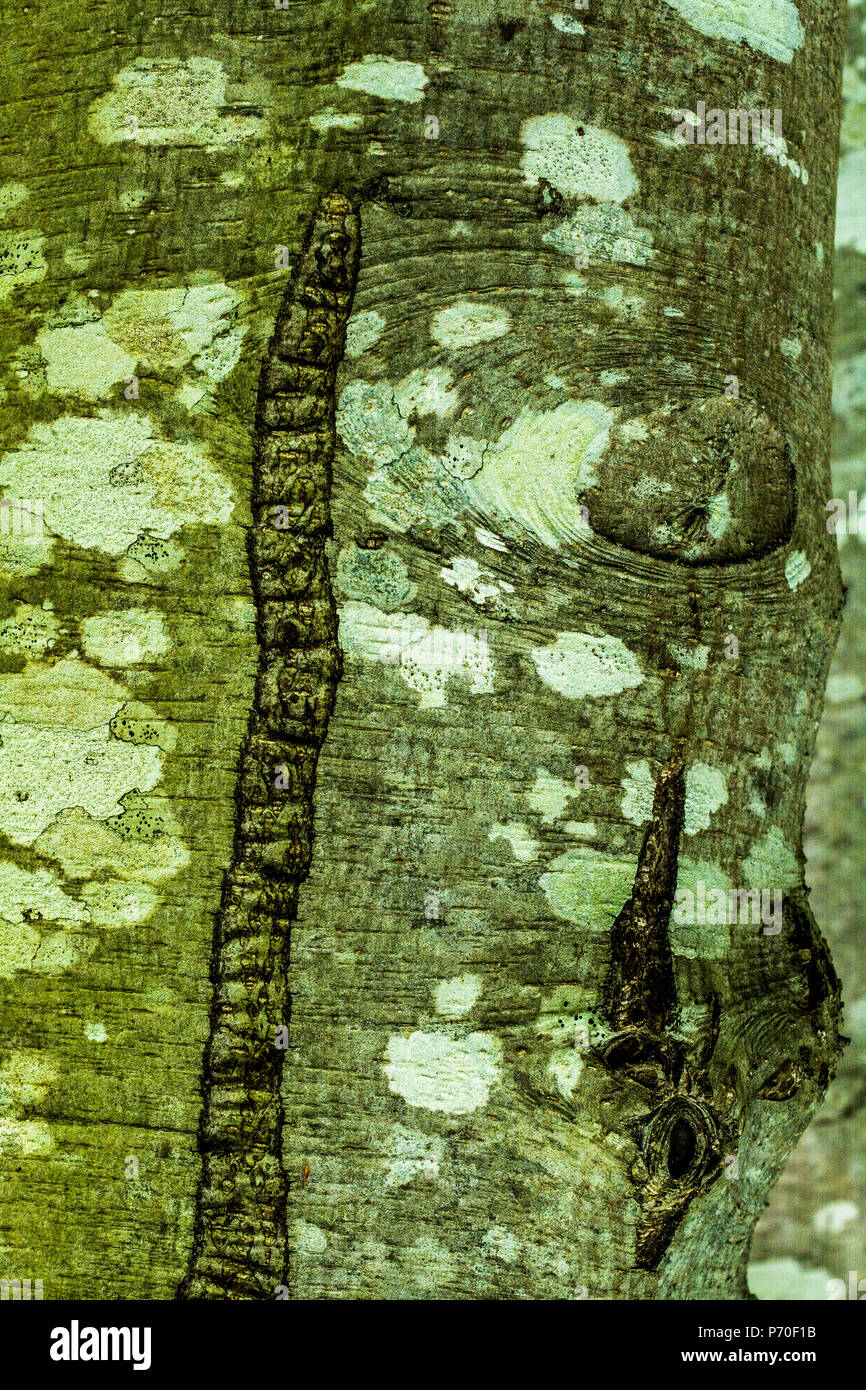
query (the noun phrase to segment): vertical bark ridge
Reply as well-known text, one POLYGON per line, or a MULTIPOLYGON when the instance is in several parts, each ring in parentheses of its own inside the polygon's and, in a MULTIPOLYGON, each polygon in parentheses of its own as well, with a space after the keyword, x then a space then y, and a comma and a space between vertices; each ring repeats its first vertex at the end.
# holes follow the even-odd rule
POLYGON ((184 1299, 274 1298, 286 1274, 286 1181, 281 1152, 283 1110, 280 1092, 289 1014, 287 971, 290 924, 296 913, 298 889, 310 869, 315 772, 341 673, 338 624, 325 547, 331 529, 330 492, 335 433, 335 375, 343 354, 360 253, 359 212, 337 191, 323 196, 310 222, 299 262, 280 309, 260 379, 256 419, 249 562, 256 611, 259 660, 254 699, 239 760, 234 845, 216 919, 211 962, 213 993, 203 1071, 199 1149, 202 1161, 190 1262, 177 1296, 184 1299))

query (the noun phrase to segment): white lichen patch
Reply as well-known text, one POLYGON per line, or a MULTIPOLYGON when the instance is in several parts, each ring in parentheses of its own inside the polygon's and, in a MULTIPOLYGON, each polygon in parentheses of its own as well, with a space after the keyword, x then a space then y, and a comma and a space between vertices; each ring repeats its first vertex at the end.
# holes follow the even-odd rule
POLYGON ((530 862, 537 857, 539 846, 538 841, 533 838, 524 822, 496 823, 492 826, 488 836, 489 840, 505 839, 509 844, 514 857, 520 862, 530 862))
POLYGON ((54 646, 60 630, 60 624, 51 609, 17 602, 11 615, 0 622, 0 650, 11 654, 22 655, 44 654, 54 646))
POLYGON ((45 362, 46 382, 49 390, 59 395, 78 395, 94 401, 105 396, 115 384, 131 377, 135 371, 138 361, 112 340, 102 321, 96 320, 69 326, 46 329, 37 335, 36 341, 45 362))
POLYGON ((689 26, 708 37, 724 40, 734 44, 744 41, 751 47, 781 62, 789 63, 804 40, 805 34, 796 5, 789 0, 665 0, 669 5, 679 13, 689 26))
POLYGON ((263 116, 250 111, 250 97, 259 97, 255 105, 260 106, 263 94, 259 89, 230 101, 227 90, 228 79, 221 63, 211 58, 194 56, 184 60, 172 58, 140 58, 114 75, 111 89, 91 104, 88 115, 89 133, 102 144, 133 142, 147 146, 202 146, 217 149, 263 135, 267 126, 263 116))
POLYGON ((304 1254, 320 1254, 327 1248, 327 1233, 320 1227, 303 1219, 297 1219, 291 1223, 289 1235, 289 1245, 292 1252, 304 1254))
POLYGON ((359 91, 382 99, 415 103, 422 100, 425 88, 429 80, 420 64, 408 61, 401 61, 389 56, 371 54, 364 56, 361 61, 347 65, 343 73, 337 80, 337 85, 350 90, 359 91))
POLYGON ((309 116, 309 123, 314 130, 320 134, 332 129, 351 130, 359 128, 363 123, 364 117, 361 113, 351 112, 341 112, 330 106, 309 116))
POLYGON ((94 1022, 90 1023, 86 1023, 84 1029, 85 1037, 90 1041, 97 1043, 103 1043, 107 1041, 108 1037, 107 1029, 103 1023, 99 1022, 94 1022))
POLYGON ((615 134, 597 127, 582 125, 566 114, 553 113, 526 119, 521 126, 521 140, 525 150, 521 163, 525 181, 534 187, 543 179, 562 193, 595 199, 600 202, 620 203, 638 191, 638 182, 634 173, 626 144, 615 134))
POLYGON ((439 311, 431 322, 431 336, 443 348, 456 349, 478 345, 503 336, 509 331, 510 317, 507 311, 489 303, 472 300, 461 300, 439 311))
POLYGON ((0 676, 0 806, 5 832, 13 843, 28 845, 67 807, 81 807, 99 820, 121 812, 120 798, 133 788, 145 792, 153 788, 162 774, 163 751, 151 744, 135 744, 114 737, 109 724, 125 703, 127 691, 111 679, 72 656, 50 666, 29 662, 23 672, 0 676))
POLYGON ((506 1264, 514 1264, 521 1252, 522 1244, 513 1232, 502 1226, 492 1226, 487 1230, 482 1238, 482 1244, 485 1250, 506 1264))
POLYGON ((0 186, 0 218, 4 218, 16 207, 29 198, 30 194, 26 185, 16 182, 11 182, 0 186))
POLYGON ((432 1181, 438 1178, 444 1155, 444 1141, 442 1136, 425 1134, 410 1130, 399 1124, 395 1124, 389 1133, 387 1146, 388 1158, 384 1181, 388 1187, 404 1187, 418 1180, 432 1181))
MULTIPOLYGON (((590 264, 607 263, 645 266, 654 255, 649 232, 637 226, 630 213, 616 203, 585 204, 571 216, 543 233, 541 240, 572 259, 585 250, 590 264)), ((628 301, 641 304, 643 300, 628 301)))
POLYGON ((532 789, 526 793, 527 801, 531 810, 540 816, 543 823, 552 824, 564 815, 567 801, 579 795, 581 788, 571 785, 563 779, 550 774, 545 767, 541 766, 536 769, 535 780, 532 789))
POLYGON ((609 635, 595 636, 581 632, 564 632, 557 635, 553 645, 532 649, 532 657, 540 679, 554 691, 571 699, 607 697, 638 686, 645 679, 638 660, 620 639, 609 635))
POLYGON ((386 466, 394 462, 409 450, 414 439, 415 431, 401 411, 393 387, 387 382, 371 383, 358 379, 348 383, 340 395, 336 416, 337 429, 346 447, 354 454, 362 457, 374 464, 386 466))
POLYGON ((468 1114, 486 1105, 490 1090, 499 1080, 502 1048, 500 1041, 490 1033, 474 1032, 464 1037, 455 1037, 443 1032, 419 1032, 392 1035, 388 1044, 384 1069, 392 1092, 401 1096, 409 1106, 456 1115, 468 1114))
POLYGON ((497 597, 502 591, 513 592, 514 586, 505 581, 496 581, 491 575, 488 580, 482 577, 490 572, 482 570, 477 561, 470 557, 453 556, 450 566, 442 567, 440 573, 445 583, 470 597, 476 603, 483 606, 487 599, 497 597))
POLYGON ((376 344, 385 330, 386 322, 383 316, 375 310, 368 310, 353 314, 347 323, 345 355, 351 358, 357 358, 376 344))
POLYGON ((718 959, 726 954, 730 946, 730 921, 729 893, 733 885, 729 877, 717 864, 707 861, 697 861, 681 854, 679 858, 675 901, 669 923, 669 933, 672 952, 676 956, 697 959, 718 959))
POLYGON ((554 1052, 548 1063, 547 1071, 550 1078, 557 1091, 565 1098, 570 1099, 584 1069, 584 1060, 581 1052, 574 1049, 566 1050, 562 1049, 554 1052))
POLYGON ((695 670, 706 670, 710 650, 707 645, 699 643, 671 642, 669 646, 670 653, 680 666, 695 670))
POLYGON ((557 13, 551 16, 551 24, 558 30, 563 33, 571 35, 582 35, 585 31, 583 25, 571 16, 563 13, 557 13))
POLYGON ((778 827, 771 827, 761 838, 753 843, 742 865, 745 884, 750 888, 786 891, 799 885, 802 880, 802 873, 796 855, 786 841, 782 832, 778 827))
POLYGON ((469 974, 463 974, 456 977, 439 981, 434 990, 434 1006, 437 1013, 446 1017, 454 1019, 463 1017, 471 1011, 480 996, 483 982, 480 976, 469 974))
POLYGON ((39 1106, 51 1084, 57 1079, 56 1067, 44 1054, 30 1049, 14 1049, 0 1065, 0 1153, 18 1158, 51 1151, 54 1142, 47 1124, 43 1121, 23 1118, 39 1106))
POLYGON ((121 293, 105 311, 103 322, 112 339, 142 364, 155 370, 180 370, 190 365, 209 382, 215 383, 225 378, 239 360, 245 327, 237 322, 237 312, 241 302, 239 293, 220 279, 206 279, 202 283, 168 288, 127 290, 121 293))
POLYGON ((636 858, 619 858, 581 846, 569 849, 552 861, 547 872, 540 877, 539 883, 555 915, 587 929, 609 929, 632 890, 637 862, 636 858))
POLYGON ((809 576, 811 572, 811 564, 804 552, 800 551, 794 551, 785 564, 785 578, 791 590, 795 591, 809 576))
MULTIPOLYGON (((840 160, 837 187, 835 242, 836 248, 849 247, 866 255, 866 149, 857 149, 845 152, 840 160)), ((819 264, 823 266, 824 250, 821 244, 819 255, 816 247, 816 254, 819 264)))
POLYGON ((124 820, 97 820, 78 806, 61 812, 35 842, 34 847, 40 855, 55 860, 69 878, 87 880, 96 875, 110 875, 117 881, 135 883, 144 880, 154 883, 172 877, 188 864, 190 857, 188 850, 176 833, 172 822, 161 817, 159 832, 144 839, 122 834, 118 827, 124 820))
POLYGON ((418 368, 394 386, 394 395, 401 413, 407 418, 414 413, 419 417, 433 414, 442 418, 453 412, 458 402, 457 392, 453 387, 453 375, 447 368, 439 367, 428 370, 418 368))
POLYGON ((798 339, 790 338, 783 338, 780 342, 780 352, 785 359, 790 362, 795 362, 801 357, 803 348, 802 342, 798 339))
POLYGON ((57 974, 68 969, 95 949, 95 939, 86 934, 92 919, 89 906, 67 895, 55 874, 48 870, 27 871, 10 861, 0 861, 0 978, 10 978, 19 973, 57 974))
POLYGON ((485 632, 454 630, 432 625, 422 616, 402 613, 389 614, 367 603, 350 601, 340 608, 339 641, 344 650, 365 660, 396 667, 405 683, 420 696, 420 708, 436 708, 446 705, 447 683, 453 676, 468 680, 471 694, 485 694, 493 691, 494 668, 485 632))
POLYGON ((621 781, 624 791, 621 803, 622 815, 635 825, 641 825, 651 818, 654 798, 655 780, 648 761, 640 760, 627 763, 626 774, 621 781))
POLYGON ((597 837, 597 828, 594 822, 581 822, 572 820, 565 822, 563 829, 565 833, 575 838, 584 839, 593 839, 597 837))
MULTIPOLYGON (((686 769, 683 833, 688 836, 709 828, 711 817, 728 800, 726 780, 720 769, 700 761, 686 769)), ((655 779, 647 760, 627 763, 627 775, 621 780, 624 791, 621 806, 623 816, 635 825, 642 825, 652 818, 655 779)))
POLYGON ((107 666, 122 666, 148 661, 165 653, 171 645, 166 629, 163 615, 157 610, 132 609, 115 610, 91 616, 83 620, 81 627, 84 650, 91 659, 107 666))
POLYGON ((728 800, 726 780, 720 768, 699 761, 686 769, 683 832, 687 836, 709 828, 712 815, 728 800))
POLYGON ((353 544, 342 549, 337 557, 337 582, 340 588, 349 598, 368 603, 387 612, 403 607, 414 598, 418 588, 409 578, 408 567, 404 561, 387 549, 359 547, 353 544))
POLYGON ((45 276, 48 266, 42 252, 45 238, 38 230, 17 231, 0 231, 0 301, 6 298, 15 290, 38 282, 45 276))
POLYGON ((846 1200, 838 1200, 824 1205, 813 1214, 812 1225, 818 1233, 837 1235, 857 1221, 860 1214, 860 1210, 856 1203, 846 1200))
POLYGON ((613 415, 601 402, 589 400, 569 400, 550 410, 523 409, 514 421, 485 452, 481 471, 466 483, 467 495, 476 508, 495 518, 500 529, 513 533, 515 524, 528 531, 554 550, 592 535, 589 523, 576 498, 578 492, 591 486, 597 481, 593 466, 607 447, 613 415))
POLYGON ((809 1266, 792 1257, 750 1262, 747 1267, 747 1281, 750 1294, 758 1301, 826 1301, 832 1292, 837 1297, 836 1289, 841 1284, 844 1297, 845 1281, 832 1276, 825 1268, 809 1266))
POLYGON ((87 548, 95 548, 118 557, 144 532, 166 539, 185 524, 195 522, 226 523, 234 506, 229 488, 198 443, 180 444, 163 439, 154 423, 141 412, 104 410, 92 417, 63 416, 51 424, 34 424, 21 447, 0 459, 0 485, 14 496, 42 499, 45 531, 87 548))
POLYGON ((483 547, 503 553, 508 553, 508 546, 498 536, 481 526, 474 527, 475 538, 483 547))

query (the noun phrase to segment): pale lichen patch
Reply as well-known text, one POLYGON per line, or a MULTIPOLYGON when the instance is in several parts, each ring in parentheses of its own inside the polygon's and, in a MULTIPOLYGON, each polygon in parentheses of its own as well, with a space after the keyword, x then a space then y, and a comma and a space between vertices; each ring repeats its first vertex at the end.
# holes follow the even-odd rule
POLYGON ((571 699, 607 697, 638 686, 645 679, 638 660, 620 639, 608 635, 596 636, 581 632, 564 632, 557 635, 553 645, 533 649, 532 657, 540 679, 553 690, 571 699))
POLYGON ((93 547, 119 557, 144 531, 166 538, 188 522, 226 522, 233 508, 231 493, 199 443, 181 444, 161 438, 155 425, 144 413, 105 410, 92 417, 64 416, 50 424, 34 424, 21 447, 0 459, 0 484, 15 495, 42 499, 45 530, 87 548, 93 547))
POLYGON ((87 399, 95 400, 105 396, 116 383, 132 377, 138 361, 111 339, 103 323, 97 320, 68 326, 45 329, 37 337, 36 342, 46 363, 46 383, 49 390, 60 395, 80 395, 87 399))
POLYGON ((615 134, 597 127, 582 125, 569 116, 560 112, 525 119, 521 127, 521 140, 525 149, 521 165, 526 182, 534 187, 543 179, 560 192, 594 199, 600 202, 621 203, 639 190, 626 144, 615 134))
POLYGON ((386 613, 370 604, 355 601, 344 604, 340 611, 339 640, 346 652, 383 665, 396 667, 405 683, 420 696, 420 708, 437 708, 446 705, 448 680, 455 676, 468 679, 471 694, 492 693, 494 669, 487 643, 486 633, 447 629, 430 623, 418 615, 386 613))
POLYGON ((45 277, 48 266, 42 252, 45 238, 38 230, 16 231, 0 231, 0 300, 7 298, 14 290, 36 283, 45 277))
POLYGON ((564 815, 567 801, 579 794, 580 788, 570 784, 563 779, 549 773, 545 767, 541 766, 536 769, 535 781, 532 788, 526 793, 527 801, 531 810, 540 816, 543 823, 550 824, 564 815))
POLYGON ((459 976, 439 981, 434 990, 434 1006, 437 1013, 446 1017, 455 1019, 463 1017, 471 1011, 480 996, 483 982, 480 976, 466 973, 459 976))
POLYGON ((102 144, 130 142, 154 146, 198 146, 221 148, 265 134, 266 120, 249 99, 258 96, 255 106, 260 108, 263 92, 250 90, 246 100, 230 101, 227 91, 228 79, 220 61, 195 55, 187 59, 141 57, 115 74, 111 89, 91 104, 88 117, 89 132, 102 144))
POLYGON ((461 300, 440 310, 434 317, 431 324, 431 336, 442 348, 459 349, 484 343, 503 336, 508 332, 511 320, 507 311, 485 302, 472 300, 461 300))
POLYGON ((539 842, 533 838, 524 822, 511 821, 506 823, 495 823, 491 828, 488 835, 489 840, 505 839, 509 844, 515 858, 520 862, 529 862, 538 857, 539 842))
POLYGON ((410 1130, 399 1124, 394 1124, 388 1138, 388 1161, 385 1176, 386 1185, 390 1187, 404 1187, 419 1179, 430 1181, 438 1179, 444 1156, 444 1141, 441 1136, 425 1134, 410 1130))
POLYGON ((409 1106, 456 1115, 468 1114, 486 1105, 490 1090, 499 1080, 502 1049, 500 1041, 490 1033, 474 1032, 464 1037, 456 1037, 444 1032, 426 1032, 418 1030, 407 1035, 395 1034, 389 1040, 384 1069, 392 1092, 401 1096, 409 1106))
POLYGON ((689 26, 708 37, 722 39, 734 44, 744 41, 751 47, 781 62, 789 63, 804 41, 805 33, 796 5, 789 0, 667 0, 668 4, 679 13, 689 26))
POLYGON ((376 310, 367 310, 352 315, 347 324, 346 335, 345 356, 356 359, 376 344, 385 330, 386 322, 383 316, 376 310))
POLYGON ((539 411, 526 407, 484 454, 482 470, 465 483, 468 497, 475 506, 494 518, 505 533, 513 532, 516 524, 556 550, 591 534, 590 526, 576 499, 577 493, 591 487, 595 480, 593 465, 607 446, 613 415, 601 402, 589 400, 568 400, 552 409, 539 411))
POLYGON ((637 862, 635 858, 619 858, 583 847, 573 847, 552 861, 547 872, 540 877, 539 883, 554 914, 587 929, 609 929, 632 890, 637 862))
POLYGON ((429 80, 420 64, 408 61, 397 60, 390 56, 368 54, 359 62, 348 64, 336 82, 339 87, 361 92, 386 100, 394 100, 413 103, 421 101, 429 80))
POLYGON ((794 551, 785 564, 785 576, 790 589, 794 592, 808 578, 811 572, 811 564, 804 552, 800 551, 794 551))
POLYGON ((108 666, 123 666, 148 661, 165 653, 171 646, 163 616, 158 610, 133 609, 116 610, 93 615, 83 620, 81 627, 85 652, 91 659, 108 666))

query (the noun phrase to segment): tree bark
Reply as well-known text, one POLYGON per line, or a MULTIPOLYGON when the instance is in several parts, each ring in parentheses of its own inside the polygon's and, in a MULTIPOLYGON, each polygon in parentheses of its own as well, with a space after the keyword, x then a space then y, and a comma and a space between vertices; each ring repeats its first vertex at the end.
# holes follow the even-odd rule
POLYGON ((838 1054, 839 990, 803 881, 802 802, 842 600, 835 540, 826 530, 833 213, 844 23, 841 7, 770 0, 743 18, 693 0, 574 11, 455 3, 241 7, 225 0, 170 16, 111 0, 78 29, 70 7, 10 16, 3 46, 11 95, 0 290, 6 317, 3 495, 43 502, 44 539, 2 536, 12 576, 2 634, 3 1016, 0 1141, 15 1167, 1 1258, 11 1274, 44 1278, 45 1297, 742 1299, 750 1233, 784 1161, 826 1088, 838 1054), (757 144, 676 143, 677 113, 708 108, 781 110, 783 135, 757 144), (708 899, 737 910, 757 891, 762 919, 714 921, 708 899))

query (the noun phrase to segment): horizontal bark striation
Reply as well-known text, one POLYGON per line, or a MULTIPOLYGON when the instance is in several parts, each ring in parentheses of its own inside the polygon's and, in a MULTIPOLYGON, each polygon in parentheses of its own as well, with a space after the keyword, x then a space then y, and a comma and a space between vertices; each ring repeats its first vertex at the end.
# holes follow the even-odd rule
POLYGON ((300 261, 278 316, 259 384, 249 557, 259 645, 259 664, 253 705, 238 767, 234 848, 216 921, 211 967, 214 990, 203 1073, 203 1107, 198 1138, 203 1167, 197 1195, 193 1249, 179 1298, 274 1298, 286 1272, 286 1183, 281 1150, 283 1111, 280 1090, 289 1007, 286 973, 290 923, 295 917, 298 887, 310 869, 315 772, 341 673, 336 614, 325 549, 330 530, 330 489, 334 439, 334 388, 357 276, 360 237, 358 213, 340 193, 325 195, 312 218, 300 261))

